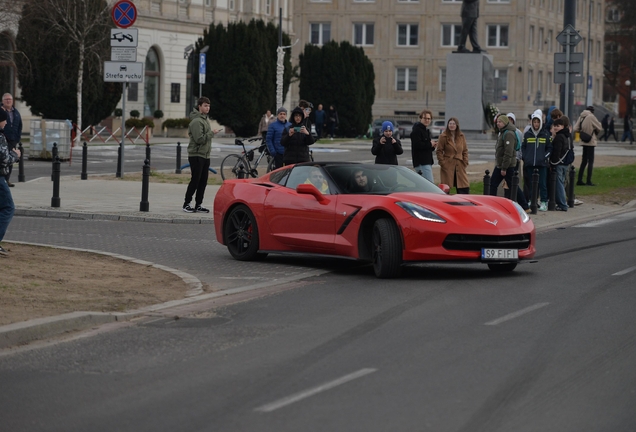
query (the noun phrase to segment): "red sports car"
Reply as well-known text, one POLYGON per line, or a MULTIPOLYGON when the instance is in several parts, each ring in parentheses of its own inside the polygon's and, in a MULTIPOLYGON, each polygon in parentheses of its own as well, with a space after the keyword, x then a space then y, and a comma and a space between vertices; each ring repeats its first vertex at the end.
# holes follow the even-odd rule
POLYGON ((264 259, 268 253, 302 253, 325 254, 372 262, 376 276, 382 278, 398 277, 403 263, 440 261, 477 262, 486 263, 492 271, 513 271, 520 260, 531 259, 535 256, 535 228, 527 214, 517 203, 502 197, 475 195, 447 195, 438 187, 406 167, 349 163, 317 163, 313 162, 284 167, 256 179, 226 180, 216 195, 214 203, 214 217, 217 240, 228 247, 230 254, 237 260, 264 259))

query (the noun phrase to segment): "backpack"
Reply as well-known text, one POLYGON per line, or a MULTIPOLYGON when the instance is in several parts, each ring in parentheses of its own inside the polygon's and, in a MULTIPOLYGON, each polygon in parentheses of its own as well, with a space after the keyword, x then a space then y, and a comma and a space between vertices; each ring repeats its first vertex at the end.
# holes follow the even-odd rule
POLYGON ((516 129, 515 134, 517 139, 515 149, 517 152, 521 150, 521 147, 523 139, 521 131, 518 129, 516 129))

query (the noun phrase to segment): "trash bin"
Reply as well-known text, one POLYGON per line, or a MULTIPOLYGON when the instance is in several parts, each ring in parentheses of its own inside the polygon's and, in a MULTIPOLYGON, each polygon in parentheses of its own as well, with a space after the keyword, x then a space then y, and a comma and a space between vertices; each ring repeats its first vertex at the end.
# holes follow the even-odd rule
POLYGON ((57 142, 58 155, 61 160, 66 160, 70 159, 72 123, 68 120, 32 119, 31 123, 30 138, 29 159, 52 159, 52 152, 53 144, 57 142))

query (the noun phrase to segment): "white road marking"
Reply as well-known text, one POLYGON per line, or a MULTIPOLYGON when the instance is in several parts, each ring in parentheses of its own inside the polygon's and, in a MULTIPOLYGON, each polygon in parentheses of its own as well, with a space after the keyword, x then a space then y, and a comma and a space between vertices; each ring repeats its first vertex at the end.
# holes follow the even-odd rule
POLYGON ((631 272, 635 270, 636 270, 636 266, 634 266, 621 271, 617 272, 611 275, 614 276, 620 276, 631 272))
POLYGON ((537 310, 550 304, 548 303, 539 303, 534 305, 533 305, 524 309, 520 310, 504 316, 489 322, 485 323, 485 325, 497 325, 501 323, 521 316, 532 311, 537 310))
POLYGON ((338 386, 376 371, 378 369, 366 368, 321 385, 295 394, 278 400, 255 409, 255 411, 262 412, 270 412, 299 401, 338 386))

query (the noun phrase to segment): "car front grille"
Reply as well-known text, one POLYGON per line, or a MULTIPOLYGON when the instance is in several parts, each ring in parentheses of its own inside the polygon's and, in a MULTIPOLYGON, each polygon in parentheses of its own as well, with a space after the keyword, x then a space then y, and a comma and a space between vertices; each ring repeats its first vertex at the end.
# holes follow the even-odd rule
POLYGON ((483 248, 521 249, 527 249, 530 244, 530 234, 509 235, 503 236, 477 235, 449 234, 443 242, 443 247, 448 250, 480 251, 483 248))

